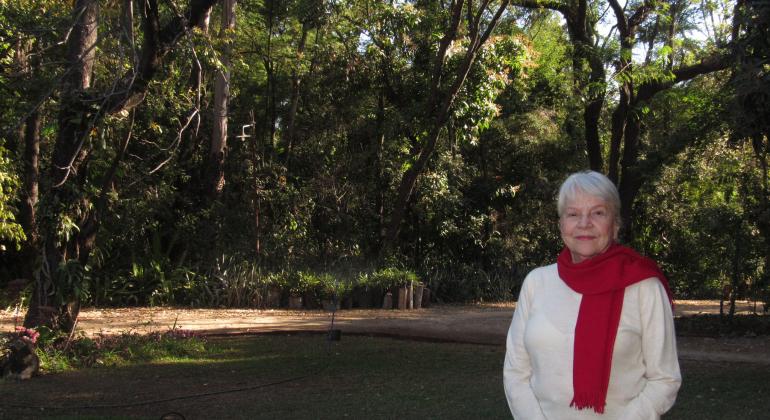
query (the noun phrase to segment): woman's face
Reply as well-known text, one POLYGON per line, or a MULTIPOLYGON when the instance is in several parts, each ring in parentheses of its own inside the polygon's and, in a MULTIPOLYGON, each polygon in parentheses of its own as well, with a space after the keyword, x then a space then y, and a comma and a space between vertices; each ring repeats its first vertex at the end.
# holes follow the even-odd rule
POLYGON ((579 263, 606 251, 617 235, 618 228, 615 222, 615 217, 609 205, 602 198, 580 192, 571 200, 568 200, 560 220, 560 228, 561 236, 566 246, 570 250, 573 263, 579 263))

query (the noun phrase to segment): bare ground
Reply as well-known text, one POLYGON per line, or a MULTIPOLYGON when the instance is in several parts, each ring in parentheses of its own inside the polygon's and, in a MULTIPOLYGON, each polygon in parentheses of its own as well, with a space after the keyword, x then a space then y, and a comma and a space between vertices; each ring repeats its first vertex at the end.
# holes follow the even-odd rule
MULTIPOLYGON (((76 329, 86 334, 113 334, 127 332, 147 333, 154 331, 165 331, 176 328, 214 335, 271 333, 276 332, 323 332, 332 328, 341 330, 343 334, 359 334, 389 336, 413 339, 503 345, 514 307, 514 303, 469 305, 441 305, 415 310, 352 309, 334 312, 267 309, 195 309, 159 307, 155 308, 83 309, 76 329)), ((719 338, 680 336, 678 342, 680 358, 687 360, 744 362, 770 365, 770 337, 729 337, 719 338)), ((719 301, 677 301, 675 307, 677 316, 719 312, 719 301)), ((20 322, 21 314, 0 310, 0 331, 12 331, 20 322)), ((753 313, 753 303, 738 302, 738 313, 753 313)))

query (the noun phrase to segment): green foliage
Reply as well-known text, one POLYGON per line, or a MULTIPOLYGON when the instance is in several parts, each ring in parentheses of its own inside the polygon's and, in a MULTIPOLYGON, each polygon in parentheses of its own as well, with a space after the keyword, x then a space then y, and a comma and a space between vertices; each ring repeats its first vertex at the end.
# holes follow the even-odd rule
POLYGON ((735 132, 734 137, 744 139, 755 139, 770 136, 770 45, 768 29, 770 22, 770 7, 764 2, 749 2, 736 8, 736 22, 741 24, 738 38, 735 43, 735 51, 736 67, 729 85, 732 91, 732 111, 730 115, 735 132))
POLYGON ((430 267, 424 276, 429 280, 427 285, 436 296, 440 302, 459 302, 468 303, 507 301, 515 299, 518 294, 518 290, 522 280, 519 273, 505 270, 493 271, 486 271, 468 264, 461 265, 456 264, 443 267, 430 267))
POLYGON ((216 266, 204 278, 191 282, 191 286, 196 288, 190 294, 190 304, 197 306, 220 307, 261 307, 271 281, 260 270, 257 266, 247 261, 223 255, 217 262, 216 266))
POLYGON ((89 294, 89 274, 87 269, 78 260, 68 260, 62 264, 56 269, 52 279, 55 285, 54 289, 56 294, 55 302, 60 305, 65 305, 75 299, 79 301, 87 301, 89 294))
POLYGON ((15 172, 7 151, 0 142, 0 252, 5 251, 6 243, 12 243, 17 249, 26 238, 25 233, 20 225, 16 221, 15 209, 12 205, 13 199, 20 185, 19 179, 15 172))
MULTIPOLYGON (((692 64, 716 46, 683 36, 696 22, 689 2, 675 22, 670 20, 672 3, 656 4, 632 41, 651 49, 644 65, 613 36, 589 46, 574 44, 558 12, 509 8, 490 41, 481 49, 458 94, 428 165, 412 191, 392 261, 380 260, 380 246, 403 174, 411 167, 435 119, 431 97, 440 102, 464 58, 467 28, 461 27, 444 60, 444 73, 434 75, 436 50, 451 18, 449 3, 267 1, 238 4, 236 29, 220 37, 216 10, 208 33, 197 27, 166 52, 142 102, 130 111, 113 114, 100 107, 123 74, 131 74, 145 39, 137 20, 131 40, 120 8, 101 8, 91 89, 77 94, 90 99, 79 117, 94 123, 74 157, 80 166, 57 191, 51 188, 52 156, 61 129, 58 114, 70 100, 60 82, 66 73, 64 40, 73 20, 70 2, 11 0, 0 12, 0 83, 8 91, 0 98, 3 146, 0 150, 0 244, 14 245, 0 255, 0 286, 18 276, 26 257, 14 252, 27 235, 18 226, 16 208, 27 192, 21 190, 23 149, 18 132, 33 109, 41 116, 41 191, 56 191, 60 202, 41 196, 36 215, 45 240, 65 257, 61 267, 42 267, 43 279, 57 285, 50 291, 61 301, 77 298, 94 305, 168 305, 264 307, 270 288, 321 297, 343 297, 354 288, 389 288, 417 274, 441 301, 483 301, 512 298, 529 269, 552 262, 562 245, 557 229, 554 199, 559 184, 567 174, 585 168, 583 108, 587 100, 605 94, 600 133, 606 150, 616 82, 671 81, 671 64, 692 64), (213 101, 212 82, 228 43, 233 50, 224 190, 218 195, 208 191, 213 101), (593 54, 609 70, 620 57, 636 60, 631 69, 588 84, 586 53, 593 54), (18 41, 28 42, 29 73, 15 56, 18 41), (191 86, 193 64, 203 67, 201 86, 191 86), (91 219, 96 222, 96 237, 87 237, 91 219), (85 243, 92 245, 87 256, 76 255, 85 243), (438 97, 430 88, 438 80, 438 97)), ((770 220, 761 205, 766 181, 750 154, 722 148, 724 138, 756 138, 765 119, 766 56, 761 21, 765 15, 741 9, 734 77, 703 77, 662 93, 633 111, 642 123, 639 160, 645 186, 634 210, 638 247, 661 261, 682 296, 710 296, 734 274, 714 256, 744 254, 737 268, 756 296, 767 292, 761 220, 770 220), (742 239, 739 253, 734 238, 742 239)), ((161 23, 184 11, 160 2, 161 23)), ((703 10, 722 13, 725 2, 707 1, 703 10)), ((588 9, 590 24, 602 16, 598 2, 588 9)), ((718 27, 715 39, 730 31, 718 27)), ((482 26, 490 15, 480 14, 482 26)))
POLYGON ((679 298, 715 298, 721 295, 722 287, 732 282, 735 275, 740 277, 739 283, 751 287, 760 281, 762 262, 760 239, 753 221, 746 217, 747 194, 745 173, 752 170, 746 166, 750 159, 750 151, 744 147, 736 148, 723 143, 709 144, 704 150, 689 148, 677 166, 668 167, 654 191, 649 197, 650 203, 644 206, 650 210, 645 215, 649 222, 643 224, 639 240, 650 255, 655 255, 672 282, 675 294, 679 298))
POLYGON ((415 284, 420 282, 420 279, 417 274, 409 270, 401 269, 392 267, 389 267, 373 272, 366 277, 365 284, 379 287, 385 290, 415 284))

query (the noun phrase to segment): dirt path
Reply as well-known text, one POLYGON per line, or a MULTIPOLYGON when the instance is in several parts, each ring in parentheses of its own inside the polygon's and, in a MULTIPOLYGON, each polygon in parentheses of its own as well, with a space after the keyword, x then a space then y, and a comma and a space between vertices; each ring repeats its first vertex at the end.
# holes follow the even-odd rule
MULTIPOLYGON (((487 304, 467 306, 444 305, 416 310, 402 311, 375 309, 354 309, 335 312, 243 309, 129 308, 115 309, 84 309, 79 318, 78 330, 86 334, 111 334, 132 331, 143 333, 179 328, 209 334, 239 334, 306 331, 321 332, 328 330, 332 324, 344 334, 368 334, 418 339, 504 345, 506 332, 514 309, 514 304, 487 304)), ((678 337, 680 359, 745 362, 770 364, 770 337, 732 338, 678 337)), ((719 312, 718 301, 676 301, 676 316, 719 312)), ((11 331, 18 319, 13 312, 0 311, 0 331, 11 331)), ((752 306, 746 302, 740 302, 739 313, 751 312, 752 306)))

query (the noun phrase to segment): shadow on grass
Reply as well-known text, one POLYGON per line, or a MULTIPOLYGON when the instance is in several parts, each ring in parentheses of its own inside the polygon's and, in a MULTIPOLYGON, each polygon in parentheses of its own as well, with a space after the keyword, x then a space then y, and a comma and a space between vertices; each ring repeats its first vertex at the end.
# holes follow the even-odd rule
MULTIPOLYGON (((206 359, 169 363, 140 364, 128 367, 91 369, 40 377, 20 383, 0 382, 0 418, 160 418, 164 413, 178 412, 188 419, 221 419, 256 418, 294 419, 383 418, 498 419, 510 418, 502 388, 502 363, 504 348, 497 346, 419 342, 358 336, 343 336, 342 341, 329 343, 320 335, 264 336, 212 339, 220 351, 206 359)), ((767 380, 770 367, 746 364, 719 364, 683 361, 685 382, 674 410, 664 419, 736 419, 759 418, 770 411, 767 380)))

